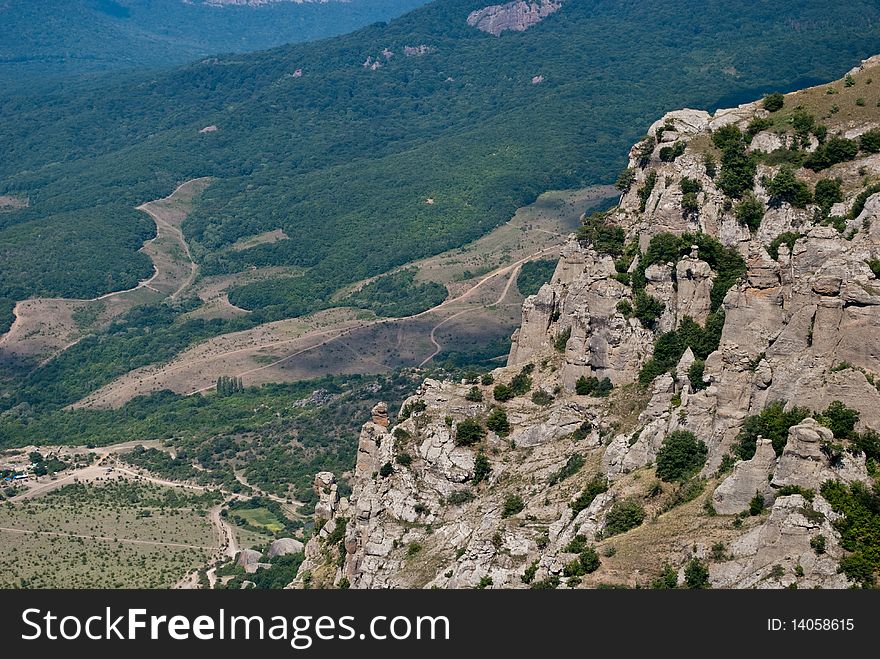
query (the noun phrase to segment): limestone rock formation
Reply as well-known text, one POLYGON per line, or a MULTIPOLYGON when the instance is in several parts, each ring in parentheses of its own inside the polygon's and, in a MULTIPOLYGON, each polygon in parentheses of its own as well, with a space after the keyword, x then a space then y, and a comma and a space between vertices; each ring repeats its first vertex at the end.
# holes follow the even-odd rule
MULTIPOLYGON (((794 174, 812 190, 819 178, 841 180, 841 193, 830 206, 789 203, 767 191, 781 167, 753 154, 787 147, 812 152, 819 142, 796 136, 784 113, 773 118, 758 102, 712 113, 686 109, 668 113, 649 128, 648 136, 632 148, 618 207, 585 221, 584 232, 568 237, 551 280, 525 301, 506 365, 481 378, 450 383, 427 379, 396 414, 379 403, 360 434, 350 500, 340 498, 332 473, 316 477, 318 531, 308 542, 298 581, 327 586, 472 588, 587 587, 610 583, 645 587, 668 565, 680 572, 692 557, 709 563, 711 583, 717 587, 754 588, 808 587, 839 588, 854 585, 838 565, 847 554, 835 523, 841 516, 821 494, 825 481, 871 483, 876 464, 855 441, 880 428, 880 186, 880 156, 863 152, 820 173, 799 169, 794 174), (745 158, 755 157, 751 192, 736 198, 724 192, 724 160, 712 133, 743 134, 755 118, 772 119, 774 127, 738 144, 745 158), (665 441, 676 430, 706 449, 682 477, 661 481, 655 464, 669 458, 665 441), (758 439, 753 458, 737 461, 744 427, 753 429, 770 406, 779 414, 803 407, 782 429, 770 424, 781 455, 769 439, 758 439), (587 547, 596 547, 601 566, 589 572, 577 561, 587 547), (828 409, 845 410, 853 429, 825 415, 828 409), (746 197, 758 214, 746 223, 738 209, 746 197), (757 493, 766 507, 749 505, 757 493)), ((492 33, 525 28, 562 5, 549 1, 500 4, 472 14, 469 23, 492 33)), ((880 122, 841 120, 829 111, 824 117, 829 135, 858 135, 880 122)), ((834 98, 814 89, 787 95, 784 107, 818 107, 834 98)), ((880 73, 880 60, 871 59, 854 73, 857 85, 880 73)))
POLYGON ((562 8, 562 0, 518 0, 504 4, 491 5, 479 10, 473 11, 467 18, 467 24, 484 32, 497 36, 506 31, 524 31, 562 8))
POLYGON ((733 473, 720 484, 713 494, 713 504, 716 511, 721 514, 736 514, 748 510, 750 502, 756 494, 762 496, 767 503, 772 503, 775 494, 770 482, 777 465, 777 458, 771 440, 762 439, 758 441, 755 455, 749 460, 740 462, 735 465, 733 473))
POLYGON ((266 556, 270 559, 279 556, 284 556, 290 554, 296 554, 302 552, 304 548, 304 544, 300 541, 292 538, 281 538, 273 541, 270 545, 266 556))

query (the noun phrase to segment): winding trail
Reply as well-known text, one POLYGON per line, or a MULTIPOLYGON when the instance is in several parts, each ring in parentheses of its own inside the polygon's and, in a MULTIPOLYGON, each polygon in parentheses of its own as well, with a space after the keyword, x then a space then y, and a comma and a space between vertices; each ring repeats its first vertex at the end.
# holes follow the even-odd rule
MULTIPOLYGON (((429 338, 435 348, 434 352, 422 361, 419 365, 419 369, 435 358, 442 350, 442 346, 436 339, 436 333, 438 329, 456 318, 475 310, 477 308, 469 308, 458 312, 438 323, 432 328, 429 338)), ((502 292, 496 301, 486 307, 489 308, 500 305, 506 297, 514 281, 516 280, 521 264, 514 267, 510 274, 506 285, 502 292)))
MULTIPOLYGON (((268 364, 234 374, 234 377, 242 377, 281 365, 295 357, 335 342, 354 331, 367 327, 417 319, 446 309, 452 305, 465 301, 485 285, 496 278, 510 273, 510 277, 504 290, 498 299, 487 307, 493 307, 499 305, 507 295, 515 279, 515 274, 523 264, 558 249, 559 245, 553 245, 520 259, 513 263, 490 272, 458 296, 446 300, 431 308, 411 316, 379 319, 362 323, 342 329, 327 330, 316 335, 332 334, 332 336, 268 364)), ((442 348, 436 340, 436 329, 457 317, 482 307, 475 307, 462 310, 438 323, 432 330, 430 337, 436 351, 420 363, 419 367, 423 366, 441 352, 442 348)), ((188 395, 198 394, 215 389, 215 385, 211 385, 192 392, 188 395)), ((298 340, 302 338, 293 339, 263 346, 270 347, 298 340)), ((233 354, 237 352, 252 351, 251 347, 224 354, 233 354)))
POLYGON ((92 298, 36 298, 17 302, 13 310, 14 320, 8 331, 0 337, 0 352, 5 350, 14 355, 41 357, 37 362, 37 367, 43 366, 60 353, 78 344, 85 335, 73 319, 73 312, 91 303, 101 302, 108 303, 103 323, 144 302, 137 293, 146 289, 161 299, 168 297, 173 300, 193 283, 198 273, 198 268, 179 225, 189 212, 185 205, 212 180, 208 176, 184 181, 170 194, 160 199, 143 203, 135 208, 150 216, 156 226, 156 236, 145 241, 138 251, 147 255, 152 261, 153 274, 129 289, 114 291, 92 298), (187 262, 184 267, 173 257, 176 247, 185 255, 187 262))

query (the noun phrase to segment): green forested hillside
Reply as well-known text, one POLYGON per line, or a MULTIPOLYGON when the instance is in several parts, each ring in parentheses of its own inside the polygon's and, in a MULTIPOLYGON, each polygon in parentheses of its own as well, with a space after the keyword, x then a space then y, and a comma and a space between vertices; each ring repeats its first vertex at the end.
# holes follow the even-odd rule
POLYGON ((749 100, 765 90, 794 88, 834 77, 880 47, 876 26, 880 11, 875 2, 826 3, 810 0, 775 2, 688 0, 673 4, 654 0, 569 0, 560 11, 526 32, 493 37, 466 26, 465 17, 486 0, 443 0, 384 25, 374 25, 350 35, 255 54, 220 57, 163 73, 121 76, 100 84, 75 84, 48 94, 0 98, 1 192, 29 196, 30 208, 0 215, 0 298, 10 300, 38 294, 86 296, 128 286, 151 271, 148 262, 135 250, 152 229, 147 218, 131 209, 139 203, 165 195, 181 180, 206 175, 217 177, 183 228, 205 273, 223 273, 272 264, 302 266, 304 275, 248 285, 230 292, 233 303, 255 311, 248 323, 301 314, 327 305, 340 286, 468 241, 506 220, 513 210, 547 189, 613 180, 632 141, 661 113, 680 106, 709 107, 749 100), (280 227, 290 239, 239 251, 225 249, 243 237, 280 227), (404 47, 421 45, 433 49, 420 57, 404 57, 404 47), (378 71, 361 66, 369 56, 382 59, 378 71))
POLYGON ((423 4, 428 0, 352 0, 310 3, 281 2, 260 6, 209 6, 198 0, 14 0, 0 3, 0 24, 4 25, 0 39, 0 81, 6 85, 32 84, 69 75, 122 69, 168 67, 220 52, 246 52, 342 34, 379 20, 386 20, 423 4))

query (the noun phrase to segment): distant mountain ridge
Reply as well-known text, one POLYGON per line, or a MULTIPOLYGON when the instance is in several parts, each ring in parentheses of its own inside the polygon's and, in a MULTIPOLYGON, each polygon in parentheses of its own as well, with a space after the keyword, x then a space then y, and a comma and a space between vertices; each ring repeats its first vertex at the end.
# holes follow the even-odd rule
POLYGON ((129 68, 157 67, 184 63, 209 54, 260 50, 287 43, 306 41, 338 35, 377 21, 385 21, 423 4, 428 0, 30 0, 0 3, 0 22, 5 26, 0 41, 0 83, 24 83, 73 74, 98 72, 129 68))

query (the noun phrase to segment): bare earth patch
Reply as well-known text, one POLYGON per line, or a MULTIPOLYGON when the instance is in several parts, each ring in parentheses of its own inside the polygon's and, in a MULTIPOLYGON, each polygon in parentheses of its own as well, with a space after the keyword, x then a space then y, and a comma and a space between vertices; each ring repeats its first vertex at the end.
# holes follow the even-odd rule
POLYGON ((29 207, 29 199, 27 196, 9 195, 0 195, 0 212, 9 212, 29 207))
POLYGON ((230 248, 234 251, 243 251, 262 244, 269 244, 283 240, 290 239, 281 228, 275 230, 266 232, 256 235, 243 238, 235 242, 230 248))

